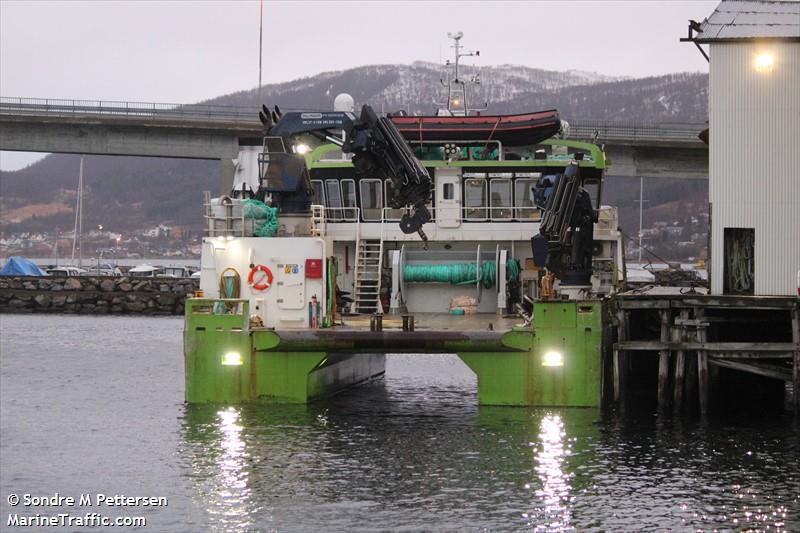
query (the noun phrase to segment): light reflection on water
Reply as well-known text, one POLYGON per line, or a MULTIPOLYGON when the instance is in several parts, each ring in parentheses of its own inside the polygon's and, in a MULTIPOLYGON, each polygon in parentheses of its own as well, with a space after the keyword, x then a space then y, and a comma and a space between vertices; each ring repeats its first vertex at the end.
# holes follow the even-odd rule
MULTIPOLYGON (((529 519, 528 524, 536 531, 569 530, 571 520, 569 475, 564 468, 565 458, 569 453, 564 426, 561 417, 557 414, 548 414, 541 419, 538 447, 539 449, 535 456, 536 470, 539 477, 539 488, 535 491, 540 500, 541 512, 523 516, 529 519)), ((538 443, 530 443, 536 447, 538 443)), ((530 489, 530 484, 525 487, 530 489)))
MULTIPOLYGON (((448 356, 391 356, 387 361, 387 379, 381 382, 311 406, 188 406, 182 403, 181 320, 4 315, 0 325, 0 495, 17 492, 78 494, 87 490, 112 493, 165 495, 171 500, 168 508, 147 510, 148 530, 158 531, 494 531, 771 530, 800 531, 800 441, 791 419, 713 420, 708 424, 653 417, 650 412, 619 419, 592 409, 532 409, 476 406, 475 378, 458 360, 448 356)), ((0 517, 10 511, 4 497, 0 499, 0 517)))

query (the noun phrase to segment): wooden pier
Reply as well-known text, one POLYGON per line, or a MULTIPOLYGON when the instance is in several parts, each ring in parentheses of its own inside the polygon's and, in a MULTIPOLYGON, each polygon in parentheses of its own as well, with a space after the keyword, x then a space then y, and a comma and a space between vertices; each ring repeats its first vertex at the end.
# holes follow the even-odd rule
POLYGON ((723 296, 702 294, 685 288, 656 287, 648 291, 623 293, 613 299, 610 307, 617 331, 610 362, 613 391, 608 391, 624 410, 631 400, 636 378, 631 368, 638 362, 657 353, 657 403, 660 413, 672 409, 677 413, 697 407, 702 415, 709 414, 720 369, 729 369, 789 383, 792 389, 791 400, 793 411, 800 414, 800 297, 723 296))

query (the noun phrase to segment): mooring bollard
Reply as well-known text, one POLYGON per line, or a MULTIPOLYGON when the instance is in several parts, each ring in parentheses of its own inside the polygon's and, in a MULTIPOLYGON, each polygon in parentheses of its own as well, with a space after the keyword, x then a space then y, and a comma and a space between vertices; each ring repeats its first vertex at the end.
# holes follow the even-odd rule
POLYGON ((377 314, 372 315, 370 319, 370 331, 375 332, 382 332, 382 321, 383 315, 377 314))
POLYGON ((410 332, 414 332, 414 315, 402 315, 402 327, 403 331, 410 332))

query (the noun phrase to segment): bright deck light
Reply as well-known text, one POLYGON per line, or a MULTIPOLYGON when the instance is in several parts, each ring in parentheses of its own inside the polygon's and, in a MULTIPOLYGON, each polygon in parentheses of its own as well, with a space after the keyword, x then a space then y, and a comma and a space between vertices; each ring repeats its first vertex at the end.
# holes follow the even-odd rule
POLYGON ((301 155, 305 154, 310 151, 310 147, 308 145, 304 144, 296 144, 294 148, 296 153, 301 155))
POLYGON ((241 354, 237 352, 229 352, 223 355, 222 364, 226 366, 239 366, 243 364, 243 362, 241 354))
POLYGON ((768 72, 772 71, 774 63, 774 56, 768 53, 764 53, 756 56, 755 61, 755 67, 757 71, 762 72, 768 72))
POLYGON ((562 367, 564 363, 563 362, 563 357, 561 353, 556 351, 549 351, 544 354, 542 361, 542 366, 553 367, 562 367))

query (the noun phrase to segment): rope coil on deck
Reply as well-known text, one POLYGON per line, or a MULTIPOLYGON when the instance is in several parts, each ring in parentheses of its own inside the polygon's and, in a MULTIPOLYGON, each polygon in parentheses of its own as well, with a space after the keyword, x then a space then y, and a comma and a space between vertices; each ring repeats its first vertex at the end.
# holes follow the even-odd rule
POLYGON ((475 263, 435 264, 406 264, 403 270, 404 281, 411 283, 446 283, 458 285, 474 284, 479 281, 486 289, 496 285, 495 261, 486 261, 481 264, 480 272, 477 272, 477 267, 475 263))

